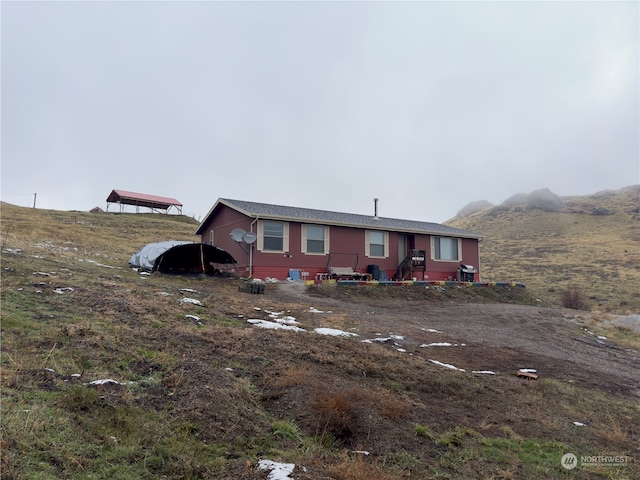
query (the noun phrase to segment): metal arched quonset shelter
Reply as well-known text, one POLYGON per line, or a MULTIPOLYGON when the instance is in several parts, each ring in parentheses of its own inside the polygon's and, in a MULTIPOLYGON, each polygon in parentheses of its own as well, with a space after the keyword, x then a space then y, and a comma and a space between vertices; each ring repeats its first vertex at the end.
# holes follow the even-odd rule
POLYGON ((120 204, 120 212, 123 213, 125 205, 136 206, 136 212, 138 212, 140 207, 148 208, 153 211, 163 211, 168 214, 171 208, 175 208, 181 215, 183 205, 177 200, 173 198, 151 195, 120 190, 112 190, 107 199, 107 211, 109 211, 109 204, 120 204))
POLYGON ((180 274, 214 274, 226 268, 235 271, 236 260, 227 252, 214 246, 200 243, 171 240, 147 244, 134 253, 128 262, 130 267, 138 268, 145 271, 180 274))

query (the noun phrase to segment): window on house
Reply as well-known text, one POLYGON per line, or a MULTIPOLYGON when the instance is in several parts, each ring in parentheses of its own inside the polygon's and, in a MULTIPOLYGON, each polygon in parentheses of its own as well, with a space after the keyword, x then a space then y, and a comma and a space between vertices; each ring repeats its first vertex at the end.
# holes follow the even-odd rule
POLYGON ((460 261, 460 250, 461 243, 458 238, 444 237, 433 237, 433 246, 432 251, 434 260, 453 261, 460 261))
POLYGON ((366 231, 366 254, 368 257, 385 258, 388 256, 388 232, 376 231, 366 231))
POLYGON ((265 221, 267 220, 258 222, 258 250, 262 251, 279 252, 285 252, 289 250, 288 237, 288 223, 275 221, 265 221))
POLYGON ((284 237, 283 226, 282 222, 263 222, 263 246, 264 250, 283 251, 283 243, 284 237))
POLYGON ((209 244, 213 246, 214 246, 214 231, 213 229, 209 231, 209 244))
POLYGON ((301 252, 309 254, 328 254, 328 234, 329 230, 328 227, 317 225, 303 225, 302 230, 302 239, 301 252))

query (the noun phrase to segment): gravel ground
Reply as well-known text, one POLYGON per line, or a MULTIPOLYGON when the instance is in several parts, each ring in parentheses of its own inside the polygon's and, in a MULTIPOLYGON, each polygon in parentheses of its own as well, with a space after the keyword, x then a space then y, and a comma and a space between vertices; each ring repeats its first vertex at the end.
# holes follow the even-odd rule
POLYGON ((344 299, 313 294, 299 283, 280 284, 273 296, 285 302, 305 302, 346 317, 346 323, 364 338, 389 335, 400 337, 394 342, 396 347, 425 354, 425 347, 438 360, 469 370, 491 370, 501 373, 515 372, 520 368, 535 368, 540 375, 602 390, 614 394, 640 396, 640 352, 618 345, 603 334, 598 335, 590 331, 587 313, 570 310, 511 304, 478 304, 447 302, 408 301, 398 298, 354 298, 345 290, 344 299), (431 347, 422 346, 431 343, 451 343, 459 348, 431 347))

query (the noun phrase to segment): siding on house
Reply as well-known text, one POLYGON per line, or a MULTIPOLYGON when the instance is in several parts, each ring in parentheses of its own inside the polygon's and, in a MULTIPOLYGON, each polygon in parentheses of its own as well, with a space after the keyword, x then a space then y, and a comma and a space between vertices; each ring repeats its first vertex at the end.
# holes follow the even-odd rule
MULTIPOLYGON (((327 272, 329 266, 350 267, 359 272, 366 273, 369 265, 376 265, 392 279, 404 257, 401 253, 401 246, 406 242, 408 247, 426 251, 427 264, 423 279, 442 280, 454 278, 461 263, 473 265, 479 270, 479 247, 480 235, 440 224, 307 209, 225 199, 218 199, 196 231, 204 243, 212 243, 230 253, 239 262, 237 266, 240 274, 249 274, 250 269, 254 277, 286 279, 291 268, 309 272, 309 278, 314 278, 317 273, 327 272), (261 250, 262 242, 261 230, 263 221, 283 222, 286 226, 282 252, 269 252, 261 250), (432 249, 433 237, 457 238, 460 243, 461 259, 449 261, 435 260, 432 249), (305 253, 304 237, 306 225, 325 226, 324 253, 305 253), (367 244, 368 232, 383 232, 374 236, 386 239, 383 257, 367 255, 367 244), (259 234, 259 238, 251 247, 245 242, 238 243, 231 238, 231 233, 235 228, 259 234)), ((476 277, 479 281, 479 272, 476 277)))

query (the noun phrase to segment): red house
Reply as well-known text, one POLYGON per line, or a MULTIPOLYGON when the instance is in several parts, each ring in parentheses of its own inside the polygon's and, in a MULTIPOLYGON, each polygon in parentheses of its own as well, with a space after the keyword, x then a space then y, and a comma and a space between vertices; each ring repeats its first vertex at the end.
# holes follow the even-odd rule
POLYGON ((435 223, 378 217, 377 208, 373 216, 326 211, 220 198, 209 211, 195 233, 201 236, 201 242, 213 245, 232 254, 235 259, 240 273, 259 278, 270 277, 283 280, 296 271, 309 278, 355 278, 433 281, 448 280, 480 281, 479 260, 479 234, 435 223))

